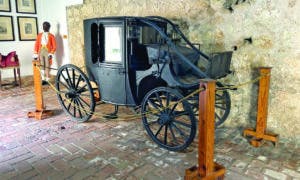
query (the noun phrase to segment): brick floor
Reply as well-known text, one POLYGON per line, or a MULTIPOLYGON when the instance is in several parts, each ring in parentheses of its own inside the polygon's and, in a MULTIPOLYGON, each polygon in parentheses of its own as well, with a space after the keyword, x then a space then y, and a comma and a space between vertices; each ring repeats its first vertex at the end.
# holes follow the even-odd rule
MULTIPOLYGON (((31 78, 23 78, 23 88, 6 86, 0 92, 0 98, 1 102, 0 111, 0 179, 126 179, 130 180, 141 179, 183 179, 185 169, 197 164, 197 144, 196 140, 185 152, 170 152, 160 148, 150 140, 142 126, 140 119, 126 121, 118 119, 108 121, 100 116, 94 116, 88 123, 78 123, 72 120, 61 110, 54 92, 48 86, 44 87, 44 98, 47 108, 54 111, 54 117, 39 121, 25 117, 28 111, 34 111, 35 105, 31 78)), ((299 142, 292 142, 281 139, 277 147, 267 144, 260 148, 252 148, 241 135, 242 129, 221 128, 216 130, 215 160, 226 167, 226 179, 284 179, 288 180, 300 179, 300 153, 299 142)), ((96 107, 96 112, 108 112, 113 110, 111 105, 101 104, 96 107)), ((134 113, 123 106, 120 110, 120 116, 134 113)))

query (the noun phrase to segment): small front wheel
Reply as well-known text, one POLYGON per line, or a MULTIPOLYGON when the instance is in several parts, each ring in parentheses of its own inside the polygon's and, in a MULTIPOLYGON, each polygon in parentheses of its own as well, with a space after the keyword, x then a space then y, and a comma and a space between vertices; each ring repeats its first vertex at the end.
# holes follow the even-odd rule
POLYGON ((149 91, 143 99, 141 109, 143 124, 148 134, 154 142, 156 142, 159 146, 172 151, 180 151, 188 147, 192 143, 196 133, 196 123, 194 115, 190 105, 187 100, 182 99, 183 95, 178 91, 174 89, 166 87, 158 87, 150 91, 149 91))

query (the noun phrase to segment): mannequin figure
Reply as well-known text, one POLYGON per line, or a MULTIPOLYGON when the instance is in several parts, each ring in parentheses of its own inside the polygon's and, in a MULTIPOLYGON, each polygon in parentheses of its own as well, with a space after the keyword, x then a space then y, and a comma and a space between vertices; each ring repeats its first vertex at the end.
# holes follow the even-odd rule
POLYGON ((52 59, 56 50, 56 43, 55 36, 49 32, 51 26, 50 23, 45 21, 44 23, 43 21, 43 30, 44 32, 38 34, 37 37, 34 48, 34 53, 33 57, 36 61, 37 59, 40 61, 42 68, 41 66, 42 83, 43 85, 48 84, 48 82, 50 78, 50 67, 52 63, 52 59))

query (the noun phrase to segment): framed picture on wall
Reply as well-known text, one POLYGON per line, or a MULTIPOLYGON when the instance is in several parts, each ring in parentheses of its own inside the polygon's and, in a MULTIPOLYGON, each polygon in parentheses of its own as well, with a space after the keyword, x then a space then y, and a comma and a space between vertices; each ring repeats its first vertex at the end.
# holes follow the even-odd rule
POLYGON ((0 13, 1 11, 6 12, 10 12, 11 11, 10 0, 0 0, 0 13))
POLYGON ((6 16, 0 15, 0 41, 14 41, 14 34, 13 21, 12 16, 6 16))
POLYGON ((35 40, 38 33, 37 26, 37 19, 36 17, 32 17, 21 16, 17 17, 18 25, 19 37, 20 41, 31 41, 35 40))
POLYGON ((16 9, 18 13, 23 13, 36 14, 36 5, 35 0, 16 0, 16 9))

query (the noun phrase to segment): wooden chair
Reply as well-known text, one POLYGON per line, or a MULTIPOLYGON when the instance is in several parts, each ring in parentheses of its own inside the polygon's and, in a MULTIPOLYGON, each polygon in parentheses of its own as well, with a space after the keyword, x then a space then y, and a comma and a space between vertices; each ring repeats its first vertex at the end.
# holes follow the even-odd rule
POLYGON ((2 86, 6 85, 10 85, 8 84, 2 84, 2 79, 1 75, 2 71, 12 69, 14 73, 14 82, 9 84, 18 85, 19 85, 20 88, 21 86, 20 67, 18 56, 17 57, 16 51, 12 51, 5 56, 0 54, 0 87, 2 90, 2 86), (17 74, 18 76, 18 81, 20 82, 17 82, 17 74))

